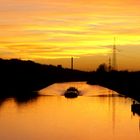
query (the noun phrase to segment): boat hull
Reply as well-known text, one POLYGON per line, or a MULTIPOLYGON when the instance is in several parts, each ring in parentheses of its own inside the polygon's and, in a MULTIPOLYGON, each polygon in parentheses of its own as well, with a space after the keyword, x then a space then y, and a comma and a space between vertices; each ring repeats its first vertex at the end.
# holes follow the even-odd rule
POLYGON ((68 88, 64 94, 65 97, 70 98, 75 98, 79 95, 79 91, 75 88, 74 87, 70 87, 69 90, 68 88))

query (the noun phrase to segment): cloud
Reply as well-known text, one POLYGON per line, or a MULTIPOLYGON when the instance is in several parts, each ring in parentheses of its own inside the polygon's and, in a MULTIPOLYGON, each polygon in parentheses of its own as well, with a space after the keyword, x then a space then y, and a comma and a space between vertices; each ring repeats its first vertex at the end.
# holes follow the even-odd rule
MULTIPOLYGON (((30 1, 22 0, 1 0, 0 11, 0 18, 1 16, 0 25, 0 51, 1 57, 8 58, 12 58, 17 57, 17 58, 37 60, 40 59, 49 59, 68 58, 72 56, 78 57, 80 61, 82 57, 92 58, 96 56, 96 59, 100 60, 100 57, 111 55, 114 35, 117 39, 116 44, 119 49, 123 48, 126 53, 128 49, 129 50, 134 50, 133 57, 139 51, 140 25, 139 27, 140 19, 140 12, 139 7, 140 1, 136 0, 100 0, 96 1, 90 0, 38 0, 28 0, 30 1)), ((124 59, 127 61, 127 58, 124 59)), ((82 60, 80 63, 82 64, 82 60)))
MULTIPOLYGON (((67 58, 73 56, 77 57, 86 56, 101 54, 106 54, 110 53, 110 48, 104 47, 90 47, 86 46, 72 47, 73 46, 66 47, 50 46, 46 46, 42 45, 42 46, 30 44, 19 44, 15 45, 7 45, 5 46, 5 50, 14 53, 13 55, 14 55, 25 58, 28 56, 28 58, 32 59, 33 58, 43 58, 50 59, 55 59, 59 57, 60 58, 67 58)), ((6 51, 2 52, 5 53, 5 52, 6 51)), ((6 54, 7 56, 7 53, 6 54)))

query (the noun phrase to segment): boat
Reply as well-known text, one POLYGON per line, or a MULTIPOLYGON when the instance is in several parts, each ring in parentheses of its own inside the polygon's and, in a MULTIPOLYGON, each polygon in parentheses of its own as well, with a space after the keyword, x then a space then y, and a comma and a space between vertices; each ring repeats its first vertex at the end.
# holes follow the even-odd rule
POLYGON ((79 94, 78 88, 77 90, 75 87, 71 87, 69 88, 65 91, 64 96, 68 98, 74 98, 78 96, 79 94))
POLYGON ((136 114, 140 115, 140 103, 135 103, 135 102, 134 100, 132 106, 131 104, 131 109, 134 114, 136 113, 136 114))

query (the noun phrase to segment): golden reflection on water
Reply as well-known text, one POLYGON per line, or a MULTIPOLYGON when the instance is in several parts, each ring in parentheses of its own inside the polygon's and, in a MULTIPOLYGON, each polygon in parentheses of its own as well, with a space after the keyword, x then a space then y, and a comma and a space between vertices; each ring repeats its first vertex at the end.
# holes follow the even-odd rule
POLYGON ((118 93, 112 91, 106 88, 102 88, 99 86, 98 85, 94 86, 92 86, 85 83, 87 82, 69 82, 67 83, 57 83, 50 86, 41 90, 40 93, 40 94, 45 95, 63 95, 63 94, 67 89, 67 88, 71 87, 75 87, 80 91, 80 95, 89 96, 107 95, 112 94, 112 93, 116 95, 118 95, 118 93))
MULTIPOLYGON (((54 95, 52 96, 41 96, 35 101, 28 104, 24 104, 23 106, 18 106, 13 99, 9 99, 1 106, 0 111, 0 140, 94 140, 92 139, 99 140, 140 140, 139 125, 139 117, 132 114, 131 110, 131 106, 132 102, 131 99, 117 96, 112 97, 108 96, 93 96, 96 95, 103 95, 112 94, 113 92, 105 88, 98 86, 90 86, 83 82, 79 82, 77 83, 71 83, 55 84, 51 86, 40 91, 40 94, 45 95, 54 95), (81 91, 82 95, 77 98, 72 99, 68 99, 63 96, 63 92, 70 86, 75 86, 81 91)), ((116 95, 118 94, 114 93, 116 95)))

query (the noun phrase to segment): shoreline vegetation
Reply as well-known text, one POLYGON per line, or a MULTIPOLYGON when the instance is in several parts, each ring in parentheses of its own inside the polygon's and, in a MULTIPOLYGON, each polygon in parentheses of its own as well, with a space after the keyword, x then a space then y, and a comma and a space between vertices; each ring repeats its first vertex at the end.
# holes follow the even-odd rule
POLYGON ((88 85, 89 84, 95 85, 94 84, 103 86, 118 92, 119 93, 125 95, 126 97, 130 97, 138 101, 140 101, 140 71, 136 72, 120 71, 109 71, 109 73, 106 69, 99 67, 96 71, 90 72, 86 72, 78 70, 73 70, 66 68, 64 68, 60 65, 57 66, 41 64, 28 60, 27 61, 16 59, 12 59, 8 60, 0 59, 0 91, 1 89, 0 95, 0 99, 3 99, 11 97, 15 98, 20 101, 25 99, 26 102, 27 98, 37 97, 37 91, 50 85, 57 82, 82 81, 87 81, 88 85))
POLYGON ((85 81, 87 77, 87 72, 85 72, 77 70, 73 70, 66 68, 64 68, 60 65, 56 66, 50 65, 45 65, 41 64, 28 60, 27 61, 16 59, 4 60, 6 59, 0 59, 0 99, 3 99, 13 97, 20 100, 34 97, 38 95, 38 93, 37 91, 50 85, 57 82, 77 81, 85 81))
POLYGON ((112 71, 108 72, 93 72, 91 77, 88 81, 87 83, 92 85, 96 84, 102 86, 103 86, 110 89, 115 91, 127 97, 129 97, 138 101, 139 103, 140 101, 140 73, 139 71, 135 72, 121 71, 112 71))

